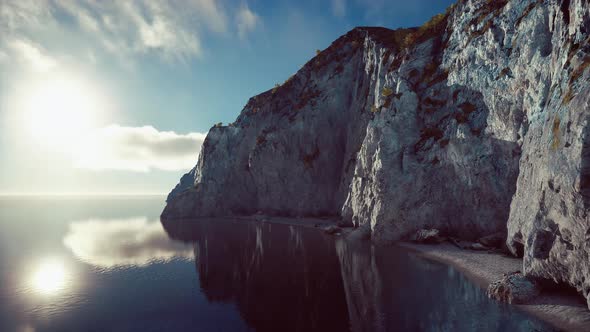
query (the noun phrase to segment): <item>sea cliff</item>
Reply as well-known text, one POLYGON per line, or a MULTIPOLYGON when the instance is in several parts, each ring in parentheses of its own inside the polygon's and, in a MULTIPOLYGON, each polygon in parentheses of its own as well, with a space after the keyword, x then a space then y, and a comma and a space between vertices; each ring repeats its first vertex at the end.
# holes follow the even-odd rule
POLYGON ((590 3, 585 0, 461 0, 419 28, 394 30, 365 27, 355 28, 319 53, 283 84, 250 99, 234 123, 212 127, 204 143, 197 164, 171 192, 161 218, 168 219, 256 214, 296 217, 330 216, 368 231, 375 242, 389 243, 406 238, 421 228, 437 228, 452 236, 468 239, 499 232, 507 233, 507 244, 512 253, 523 258, 523 272, 528 276, 570 285, 590 300, 590 122, 590 3))

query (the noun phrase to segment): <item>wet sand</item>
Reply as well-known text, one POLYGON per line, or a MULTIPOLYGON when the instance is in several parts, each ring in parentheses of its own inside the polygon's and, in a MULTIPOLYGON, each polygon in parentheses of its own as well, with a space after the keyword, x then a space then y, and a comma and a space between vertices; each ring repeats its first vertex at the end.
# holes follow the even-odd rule
MULTIPOLYGON (((522 270, 522 260, 484 251, 462 250, 448 243, 436 245, 424 245, 408 243, 400 243, 397 245, 418 253, 422 257, 451 265, 459 270, 481 287, 485 289, 492 282, 501 278, 503 274, 522 270)), ((582 295, 565 292, 558 292, 553 291, 544 293, 529 304, 516 305, 521 309, 547 322, 561 330, 572 331, 590 331, 590 312, 582 295)))

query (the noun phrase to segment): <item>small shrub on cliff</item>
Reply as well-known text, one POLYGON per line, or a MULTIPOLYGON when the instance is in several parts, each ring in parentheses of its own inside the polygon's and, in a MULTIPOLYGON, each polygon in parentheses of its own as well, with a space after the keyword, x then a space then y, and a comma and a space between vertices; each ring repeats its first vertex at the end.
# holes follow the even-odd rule
POLYGON ((446 26, 448 14, 438 14, 434 16, 427 22, 416 31, 408 33, 405 37, 402 45, 406 48, 410 48, 417 44, 418 44, 438 35, 443 33, 446 26))
POLYGON ((378 106, 372 105, 371 108, 371 113, 378 113, 380 110, 380 108, 376 107, 378 106))
POLYGON ((291 75, 288 79, 284 81, 283 85, 287 84, 288 83, 293 79, 295 75, 291 75))
POLYGON ((315 53, 316 51, 316 56, 320 55, 321 53, 322 52, 318 49, 316 49, 315 53))
POLYGON ((272 90, 272 92, 273 94, 277 92, 281 85, 277 83, 272 90))
POLYGON ((394 94, 394 92, 391 88, 387 87, 385 87, 383 88, 381 93, 383 97, 388 97, 394 94))

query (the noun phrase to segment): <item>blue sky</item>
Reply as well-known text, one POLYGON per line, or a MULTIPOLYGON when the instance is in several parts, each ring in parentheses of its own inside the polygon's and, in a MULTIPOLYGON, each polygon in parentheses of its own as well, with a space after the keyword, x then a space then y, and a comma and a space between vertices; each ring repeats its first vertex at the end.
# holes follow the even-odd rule
POLYGON ((442 12, 454 1, 442 0, 387 1, 383 0, 268 1, 217 0, 121 1, 67 0, 1 0, 0 5, 0 168, 0 193, 163 193, 168 191, 187 168, 194 164, 204 135, 215 122, 233 122, 248 98, 272 87, 292 75, 320 49, 326 48, 332 41, 356 26, 382 26, 390 28, 418 26, 435 14, 442 12))

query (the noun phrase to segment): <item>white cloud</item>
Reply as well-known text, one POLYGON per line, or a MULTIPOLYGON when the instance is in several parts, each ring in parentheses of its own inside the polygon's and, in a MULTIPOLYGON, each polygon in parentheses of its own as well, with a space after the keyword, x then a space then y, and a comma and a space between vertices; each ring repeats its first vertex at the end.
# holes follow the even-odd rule
POLYGON ((128 61, 138 54, 154 53, 170 61, 185 61, 202 55, 201 35, 206 31, 224 35, 228 30, 228 22, 226 10, 222 5, 222 1, 212 0, 181 0, 159 1, 143 0, 129 1, 62 0, 46 1, 24 0, 1 0, 0 5, 0 35, 4 37, 10 36, 19 39, 41 36, 46 39, 34 41, 48 46, 52 43, 46 31, 50 27, 54 36, 72 35, 96 49, 103 49, 124 61, 128 61), (72 29, 63 16, 71 16, 80 29, 72 29))
MULTIPOLYGON (((240 6, 237 1, 223 0, 180 0, 158 1, 145 0, 127 1, 65 0, 0 0, 0 34, 5 41, 9 38, 29 40, 61 53, 72 53, 73 49, 60 50, 62 43, 53 43, 52 38, 72 39, 72 45, 83 50, 91 48, 98 54, 102 51, 119 59, 122 64, 132 68, 137 54, 155 54, 170 62, 184 62, 204 55, 203 36, 208 32, 224 36, 230 31, 228 17, 235 16, 235 24, 237 35, 241 40, 261 24, 261 18, 244 3, 240 6), (78 27, 72 29, 71 21, 78 27)), ((0 51, 5 47, 0 39, 0 51)))
POLYGON ((28 0, 2 0, 0 3, 0 28, 4 33, 14 31, 26 26, 31 26, 43 23, 51 16, 50 9, 50 5, 48 1, 28 0))
POLYGON ((184 3, 177 1, 158 2, 146 1, 93 2, 78 0, 58 0, 59 7, 76 19, 80 27, 94 38, 100 41, 107 50, 118 56, 128 56, 134 53, 143 53, 154 52, 170 60, 184 60, 201 55, 202 50, 199 35, 201 27, 208 27, 213 31, 223 31, 224 21, 216 6, 208 1, 197 1, 184 3), (212 18, 205 14, 206 12, 220 21, 211 22, 212 18))
POLYGON ((159 131, 151 126, 137 127, 125 127, 117 125, 112 125, 91 132, 81 143, 75 157, 76 167, 94 170, 123 170, 145 172, 155 169, 171 171, 187 170, 193 167, 196 162, 200 148, 207 134, 199 133, 191 133, 183 135, 168 131, 159 131))
POLYGON ((344 17, 346 14, 346 0, 332 0, 332 11, 335 16, 340 17, 344 17))
POLYGON ((46 72, 53 68, 57 65, 57 61, 53 58, 45 53, 48 53, 40 47, 27 40, 21 39, 15 39, 7 42, 7 47, 14 56, 14 58, 23 63, 33 70, 40 72, 46 72))
POLYGON ((204 19, 209 29, 213 31, 221 33, 226 32, 227 28, 227 16, 224 10, 220 5, 221 1, 215 0, 202 0, 182 1, 178 2, 177 0, 177 5, 179 5, 181 9, 185 6, 191 7, 193 12, 198 12, 200 16, 204 19))
POLYGON ((250 10, 246 3, 236 12, 236 23, 237 27, 238 35, 243 40, 247 35, 249 33, 255 30, 257 26, 260 22, 260 18, 257 14, 250 10))
POLYGON ((193 259, 192 247, 170 240, 164 230, 160 222, 154 221, 150 222, 144 216, 135 218, 106 220, 102 219, 92 219, 70 223, 68 232, 63 239, 64 245, 71 250, 76 257, 83 261, 96 266, 109 268, 119 266, 144 266, 156 261, 165 261, 177 257, 188 259, 193 259))

